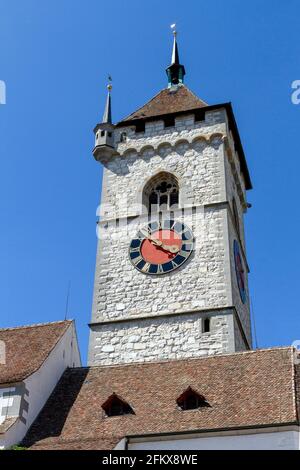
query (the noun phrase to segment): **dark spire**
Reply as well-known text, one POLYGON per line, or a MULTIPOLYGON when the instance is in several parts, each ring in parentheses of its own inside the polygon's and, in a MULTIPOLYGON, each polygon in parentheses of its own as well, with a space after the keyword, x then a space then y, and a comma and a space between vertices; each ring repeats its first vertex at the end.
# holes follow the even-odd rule
MULTIPOLYGON (((112 124, 111 105, 111 94, 112 86, 110 82, 107 86, 108 91, 106 103, 102 121, 102 123, 112 124)), ((109 77, 109 81, 111 81, 111 77, 109 77)))
POLYGON ((176 39, 177 35, 176 31, 174 31, 173 34, 174 34, 173 47, 171 63, 172 66, 174 64, 179 65, 179 57, 177 41, 176 39))
MULTIPOLYGON (((168 87, 182 83, 183 83, 185 73, 185 69, 183 65, 180 64, 179 60, 179 56, 177 40, 177 32, 175 28, 173 32, 174 37, 173 44, 172 56, 171 60, 171 64, 166 70, 166 71, 168 78, 168 87)), ((173 25, 171 27, 173 28, 177 25, 173 25)))

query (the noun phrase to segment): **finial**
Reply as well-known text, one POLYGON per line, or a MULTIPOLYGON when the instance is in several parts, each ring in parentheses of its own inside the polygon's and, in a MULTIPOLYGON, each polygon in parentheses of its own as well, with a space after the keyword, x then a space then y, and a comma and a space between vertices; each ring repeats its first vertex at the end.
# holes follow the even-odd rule
POLYGON ((108 75, 108 81, 109 83, 107 84, 107 88, 109 92, 112 90, 112 79, 111 75, 108 75))
POLYGON ((177 35, 176 24, 175 22, 174 24, 170 25, 171 28, 174 36, 176 38, 177 35))
POLYGON ((171 27, 173 34, 174 38, 173 43, 173 48, 172 52, 171 65, 174 64, 179 64, 179 56, 177 42, 177 34, 176 23, 175 23, 171 25, 171 27))
POLYGON ((105 109, 104 111, 102 123, 106 123, 110 124, 112 123, 111 112, 111 95, 110 93, 112 89, 112 83, 111 85, 112 79, 110 75, 108 77, 108 81, 107 88, 108 92, 107 97, 105 109))

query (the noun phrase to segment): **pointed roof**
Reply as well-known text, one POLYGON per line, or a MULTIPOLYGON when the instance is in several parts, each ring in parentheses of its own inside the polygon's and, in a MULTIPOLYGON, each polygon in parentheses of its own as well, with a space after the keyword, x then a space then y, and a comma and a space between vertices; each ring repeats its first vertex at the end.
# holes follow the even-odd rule
POLYGON ((23 380, 40 368, 51 352, 57 343, 72 323, 71 319, 64 321, 11 328, 0 329, 0 340, 5 344, 5 364, 0 363, 0 384, 6 384, 18 382, 23 380))
POLYGON ((166 72, 168 77, 168 86, 169 88, 174 85, 181 84, 183 83, 185 74, 185 69, 184 65, 180 64, 177 40, 177 32, 175 31, 173 32, 174 36, 172 54, 171 60, 171 64, 168 68, 167 66, 166 72))
POLYGON ((184 85, 180 85, 163 89, 144 105, 121 121, 120 123, 126 123, 130 124, 130 121, 155 117, 162 115, 171 114, 181 112, 185 112, 189 110, 194 110, 198 108, 202 108, 208 106, 208 105, 194 94, 189 88, 184 85))
POLYGON ((102 120, 102 123, 108 124, 112 124, 111 105, 111 93, 112 86, 109 84, 107 87, 108 91, 107 96, 106 103, 102 120))
POLYGON ((174 35, 173 47, 172 54, 171 65, 176 64, 180 65, 179 56, 178 47, 176 37, 176 35, 174 35))

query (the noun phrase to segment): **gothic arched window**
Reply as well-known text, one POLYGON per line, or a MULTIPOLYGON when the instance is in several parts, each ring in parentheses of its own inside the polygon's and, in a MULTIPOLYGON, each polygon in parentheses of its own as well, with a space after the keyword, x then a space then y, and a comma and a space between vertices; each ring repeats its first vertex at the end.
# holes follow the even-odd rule
POLYGON ((177 180, 175 176, 169 173, 163 172, 158 175, 152 178, 144 188, 143 199, 143 204, 147 207, 149 214, 158 212, 166 210, 173 210, 179 207, 179 188, 177 180))

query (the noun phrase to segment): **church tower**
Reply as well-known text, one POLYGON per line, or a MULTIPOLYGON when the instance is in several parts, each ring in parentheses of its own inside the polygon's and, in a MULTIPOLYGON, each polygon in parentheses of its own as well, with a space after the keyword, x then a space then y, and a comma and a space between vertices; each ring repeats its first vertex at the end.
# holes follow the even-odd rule
POLYGON ((177 40, 175 32, 171 63, 167 70, 168 85, 143 106, 115 125, 112 124, 110 86, 103 121, 95 127, 94 158, 103 165, 103 179, 100 209, 101 217, 98 223, 98 242, 92 317, 90 325, 89 365, 111 365, 125 363, 180 359, 247 350, 252 348, 248 280, 248 269, 244 231, 244 216, 247 211, 246 191, 251 189, 251 182, 231 103, 209 105, 194 95, 184 83, 185 69, 180 63, 177 40))

